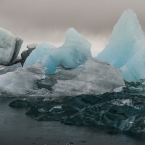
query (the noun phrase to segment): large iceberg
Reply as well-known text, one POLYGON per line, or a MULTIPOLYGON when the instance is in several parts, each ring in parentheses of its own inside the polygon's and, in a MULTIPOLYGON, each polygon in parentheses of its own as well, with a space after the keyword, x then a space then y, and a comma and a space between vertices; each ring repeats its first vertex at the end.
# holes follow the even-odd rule
POLYGON ((47 68, 46 70, 46 74, 51 74, 55 73, 57 65, 58 66, 62 66, 66 68, 74 68, 80 65, 84 64, 88 57, 92 57, 90 49, 91 48, 91 44, 86 40, 85 40, 83 36, 78 33, 75 29, 71 28, 66 32, 66 38, 65 42, 61 47, 57 48, 53 46, 46 43, 42 43, 36 46, 36 49, 29 55, 24 64, 24 68, 28 67, 37 62, 42 62, 43 65, 47 68))
POLYGON ((121 68, 123 76, 123 78, 127 81, 137 81, 140 79, 145 78, 145 65, 144 67, 145 61, 145 36, 140 25, 140 24, 134 11, 130 9, 129 9, 125 11, 124 12, 121 17, 118 21, 114 28, 108 44, 104 50, 95 58, 97 59, 106 62, 118 68, 121 68))
POLYGON ((23 42, 23 40, 17 36, 8 31, 1 28, 0 29, 0 65, 9 65, 15 63, 16 60, 22 44, 23 42))
POLYGON ((73 69, 67 69, 60 67, 62 68, 57 69, 57 73, 53 75, 46 75, 44 74, 45 70, 45 67, 43 67, 42 63, 36 63, 30 67, 26 68, 19 68, 12 72, 8 72, 2 75, 0 75, 0 96, 9 96, 14 97, 18 96, 25 97, 38 97, 36 96, 43 97, 55 97, 70 96, 74 96, 83 94, 90 95, 94 95, 103 94, 107 92, 111 92, 116 88, 125 86, 125 84, 122 78, 120 69, 118 69, 112 66, 107 63, 102 62, 92 58, 89 58, 85 63, 85 64, 73 69))
MULTIPOLYGON (((51 94, 48 95, 52 97, 67 96, 74 96, 84 94, 91 95, 95 95, 102 94, 107 92, 111 92, 116 88, 125 86, 125 84, 122 78, 120 69, 118 69, 112 66, 107 63, 102 62, 94 59, 93 58, 89 58, 85 63, 83 66, 78 67, 74 69, 61 70, 57 73, 54 75, 49 75, 49 78, 50 76, 54 83, 55 78, 56 79, 56 83, 52 85, 51 90, 51 94)), ((49 84, 47 85, 50 85, 50 79, 45 82, 49 84)))

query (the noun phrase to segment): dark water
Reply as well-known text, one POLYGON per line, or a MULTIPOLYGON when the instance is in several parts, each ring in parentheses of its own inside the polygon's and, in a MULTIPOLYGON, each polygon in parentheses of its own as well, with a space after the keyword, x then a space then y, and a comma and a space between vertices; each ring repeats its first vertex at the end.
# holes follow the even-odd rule
POLYGON ((9 104, 12 108, 28 108, 25 114, 29 116, 34 117, 38 121, 59 121, 67 125, 88 126, 99 127, 107 129, 108 128, 114 131, 114 130, 119 132, 140 135, 145 135, 145 97, 141 95, 131 95, 133 94, 123 92, 117 93, 111 92, 113 93, 106 93, 102 95, 89 95, 69 96, 57 98, 34 98, 20 99, 13 101, 9 104))
POLYGON ((130 145, 144 145, 145 141, 144 137, 138 136, 130 136, 125 134, 112 132, 108 132, 110 130, 98 129, 95 127, 87 127, 83 126, 81 127, 65 125, 59 122, 53 121, 45 121, 39 122, 37 121, 32 117, 25 115, 26 109, 19 109, 11 108, 7 105, 11 102, 16 99, 4 98, 0 98, 0 145, 34 145, 32 144, 41 145, 64 145, 68 142, 72 142, 76 145, 82 145, 80 144, 87 145, 125 145, 123 144, 130 145))

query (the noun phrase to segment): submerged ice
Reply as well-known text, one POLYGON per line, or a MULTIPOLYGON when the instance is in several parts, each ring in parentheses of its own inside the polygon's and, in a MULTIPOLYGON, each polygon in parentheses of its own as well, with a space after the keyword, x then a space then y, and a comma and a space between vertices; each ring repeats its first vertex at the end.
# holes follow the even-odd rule
POLYGON ((90 47, 91 49, 91 44, 86 40, 85 40, 83 36, 78 33, 75 29, 71 28, 66 32, 66 38, 65 42, 61 47, 57 48, 53 46, 46 43, 44 43, 37 45, 35 50, 29 55, 24 64, 25 69, 27 67, 28 67, 37 62, 41 62, 46 68, 46 74, 51 74, 55 73, 57 65, 58 66, 62 66, 66 68, 74 68, 80 65, 84 64, 88 57, 92 57, 91 54, 90 47))
POLYGON ((102 95, 81 95, 72 97, 68 96, 59 98, 48 99, 40 98, 36 99, 32 98, 22 99, 16 100, 10 103, 9 106, 15 108, 28 108, 25 114, 31 116, 35 117, 33 116, 35 115, 37 121, 59 121, 67 125, 76 125, 93 126, 94 128, 100 126, 102 130, 102 127, 107 128, 109 127, 109 131, 113 131, 115 130, 121 132, 133 133, 138 134, 145 133, 145 121, 144 123, 145 117, 145 97, 144 97, 140 95, 137 96, 120 92, 122 93, 106 93, 102 95))
POLYGON ((106 62, 122 70, 123 78, 127 81, 137 81, 140 79, 141 79, 145 78, 145 36, 140 25, 136 15, 133 10, 129 9, 124 12, 121 17, 117 23, 114 28, 108 44, 104 50, 95 58, 106 62))

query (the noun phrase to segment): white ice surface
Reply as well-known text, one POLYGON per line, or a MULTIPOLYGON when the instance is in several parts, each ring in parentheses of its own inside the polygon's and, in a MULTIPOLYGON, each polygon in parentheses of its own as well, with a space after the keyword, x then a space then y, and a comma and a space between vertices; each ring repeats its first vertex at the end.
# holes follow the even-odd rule
POLYGON ((22 41, 23 43, 22 39, 21 39, 18 37, 14 35, 10 32, 4 29, 0 28, 0 64, 3 65, 7 65, 11 63, 14 63, 16 59, 18 54, 21 47, 22 41))
POLYGON ((44 76, 44 72, 45 68, 43 67, 41 63, 37 63, 28 68, 22 68, 17 70, 13 72, 9 72, 3 75, 0 75, 0 92, 4 92, 8 94, 12 94, 13 96, 17 96, 17 95, 21 97, 21 95, 27 95, 34 94, 37 89, 38 89, 36 85, 36 81, 42 79, 44 76))
MULTIPOLYGON (((96 95, 101 94, 108 92, 112 92, 115 89, 119 87, 125 86, 124 82, 122 78, 120 69, 118 69, 106 63, 105 63, 91 58, 87 60, 84 66, 79 69, 77 68, 76 74, 73 76, 75 77, 69 77, 72 78, 67 80, 63 79, 62 80, 58 79, 56 84, 52 87, 52 94, 49 95, 52 96, 74 96, 84 94, 92 94, 96 95)), ((69 75, 68 71, 66 75, 69 75)), ((75 72, 75 71, 73 72, 74 74, 75 72)))
POLYGON ((26 48, 31 49, 35 49, 38 44, 36 43, 32 43, 26 46, 28 47, 26 48))

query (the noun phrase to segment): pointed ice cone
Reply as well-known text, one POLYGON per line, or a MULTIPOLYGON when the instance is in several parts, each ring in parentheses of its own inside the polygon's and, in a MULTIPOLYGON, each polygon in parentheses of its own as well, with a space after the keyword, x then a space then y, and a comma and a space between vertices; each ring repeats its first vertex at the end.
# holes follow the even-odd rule
POLYGON ((117 23, 114 27, 113 31, 110 38, 109 42, 105 49, 95 58, 106 62, 118 68, 120 68, 122 69, 123 77, 125 80, 130 81, 136 81, 140 79, 145 78, 145 67, 143 67, 145 62, 145 52, 145 36, 143 32, 140 24, 134 11, 130 9, 124 11, 117 23))
POLYGON ((125 11, 124 11, 117 23, 114 27, 113 31, 110 38, 108 45, 106 47, 96 58, 100 60, 105 61, 114 66, 118 68, 122 67, 137 51, 139 51, 140 48, 133 47, 138 40, 145 39, 144 33, 143 32, 136 15, 134 11, 130 9, 129 9, 125 11))

